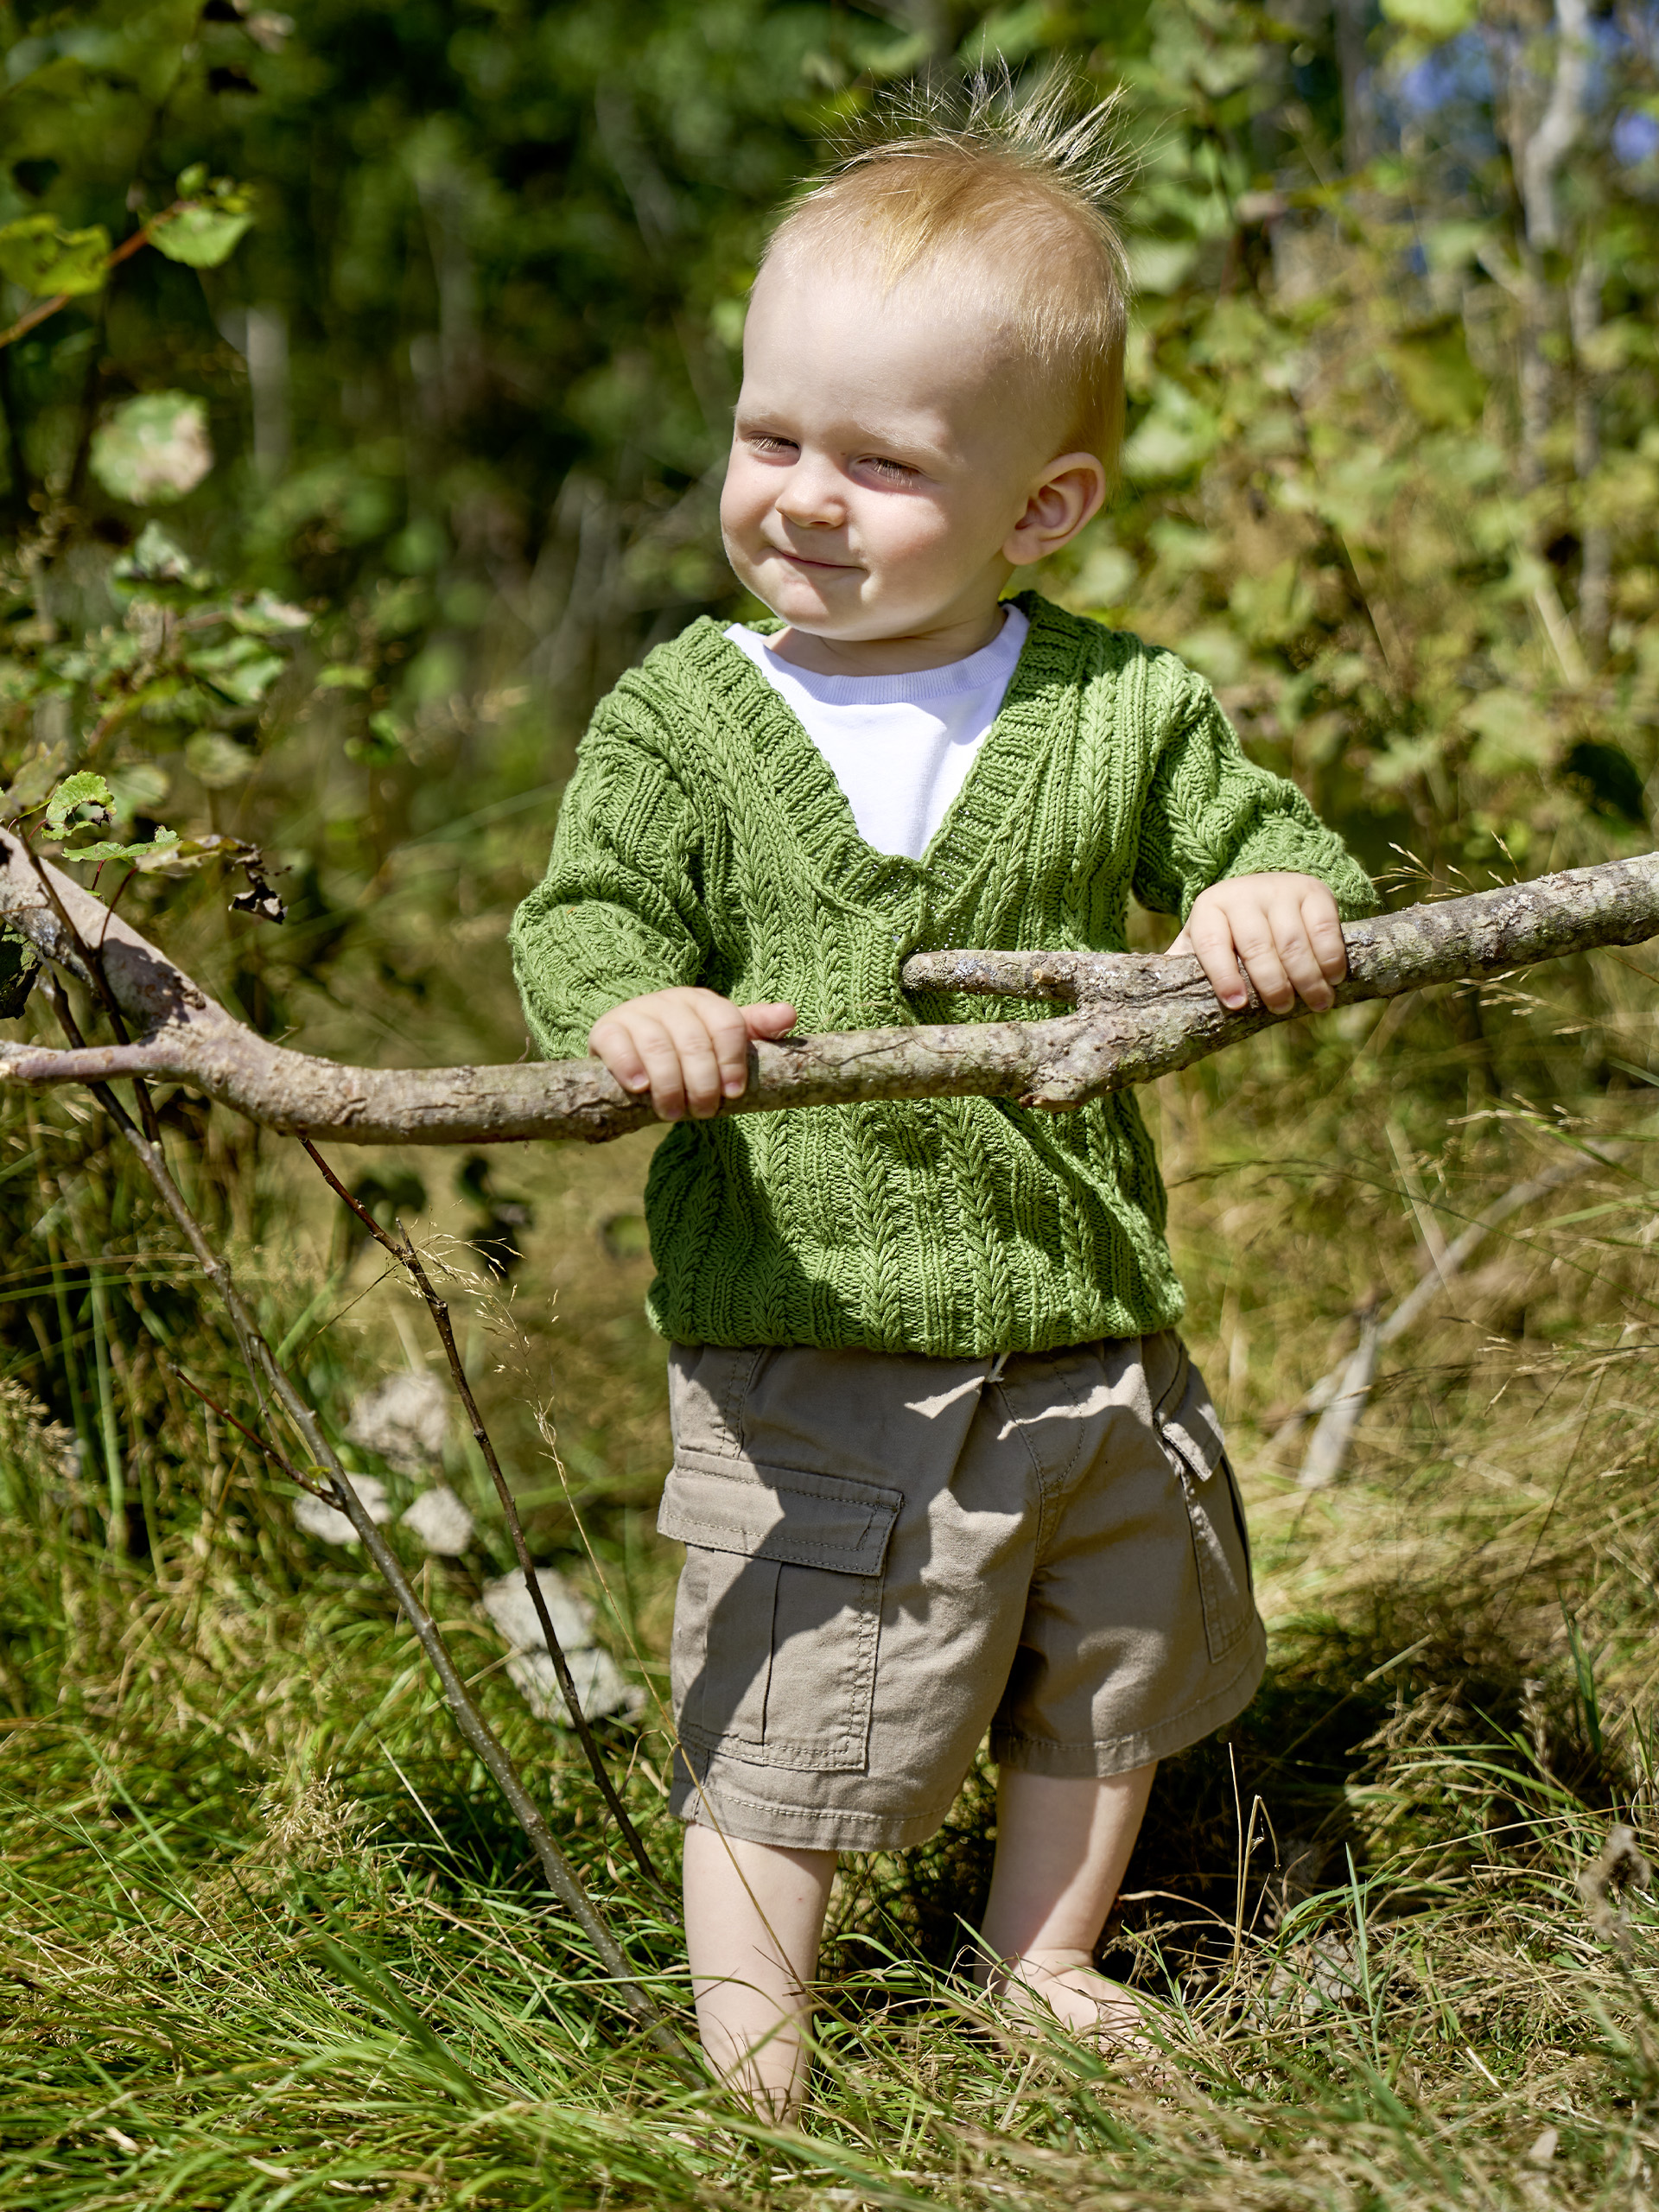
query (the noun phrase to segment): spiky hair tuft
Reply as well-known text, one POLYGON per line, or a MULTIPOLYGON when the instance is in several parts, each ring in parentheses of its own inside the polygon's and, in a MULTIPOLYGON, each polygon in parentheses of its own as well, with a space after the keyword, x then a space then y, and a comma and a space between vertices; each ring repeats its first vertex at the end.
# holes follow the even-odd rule
POLYGON ((843 131, 832 167, 784 213, 766 256, 808 254, 871 274, 889 291, 924 267, 948 266, 956 297, 975 297, 989 310, 1024 357, 1027 399, 1036 416, 1052 416, 1059 450, 1090 449, 1111 466, 1122 435, 1123 345, 1129 283, 1128 259, 1115 212, 1135 169, 1120 125, 1121 96, 1095 101, 1064 71, 1023 90, 1005 67, 946 84, 919 83, 884 96, 843 131))

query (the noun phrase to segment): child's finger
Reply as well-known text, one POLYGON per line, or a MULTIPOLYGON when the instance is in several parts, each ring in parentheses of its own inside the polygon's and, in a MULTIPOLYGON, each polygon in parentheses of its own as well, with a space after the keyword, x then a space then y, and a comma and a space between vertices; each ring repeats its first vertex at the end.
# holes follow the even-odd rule
MULTIPOLYGON (((724 1071, 712 1027, 715 1018, 701 1003, 670 1001, 663 1008, 662 1021, 675 1052, 679 1102, 696 1118, 708 1118, 717 1110, 723 1091, 724 1071)), ((713 1004, 722 1004, 709 994, 713 1004)))
POLYGON ((1332 994, 1304 924, 1300 901, 1294 897, 1274 899, 1268 906, 1265 918, 1272 937, 1274 958, 1283 982, 1270 997, 1251 968, 1250 973, 1263 1000, 1275 1014, 1290 1011, 1298 997, 1312 1011, 1325 1011, 1332 1004, 1332 994))
MULTIPOLYGON (((1293 926, 1282 909, 1278 917, 1268 907, 1249 907, 1231 919, 1238 960, 1261 1002, 1274 1014, 1287 1013, 1295 1001, 1297 988, 1287 963, 1305 973, 1313 964, 1301 936, 1299 918, 1293 926)), ((1246 1002, 1243 998, 1226 1001, 1231 1006, 1246 1002)))
POLYGON ((661 1014, 637 1007, 628 1019, 629 1032, 649 1077, 652 1106, 661 1120, 673 1122, 682 1117, 686 1106, 686 1090, 677 1044, 661 1014))
POLYGON ((795 1027, 798 1020, 798 1009, 788 1002, 762 1002, 744 1007, 738 1009, 747 1027, 748 1035, 753 1038, 773 1038, 785 1033, 795 1027))
POLYGON ((715 1112, 721 1096, 736 1097, 747 1087, 750 1027, 744 1011, 716 994, 700 989, 695 993, 688 1013, 702 1026, 715 1064, 716 1088, 709 1104, 700 1103, 700 1093, 692 1093, 692 1111, 700 1116, 715 1112))
POLYGON ((1239 969, 1243 949, 1236 943, 1232 925, 1219 906, 1205 910, 1196 908, 1184 934, 1189 940, 1186 949, 1198 959, 1220 1003, 1230 1010, 1239 1010, 1248 1003, 1248 992, 1239 969))
POLYGON ((1344 979, 1349 969, 1345 942, 1335 899, 1323 886, 1306 896, 1301 907, 1303 923, 1321 970, 1327 982, 1334 985, 1344 979))
POLYGON ((626 1022, 611 1014, 594 1024, 588 1037, 588 1050, 601 1058, 608 1071, 625 1090, 637 1091, 645 1088, 650 1079, 647 1070, 626 1022))

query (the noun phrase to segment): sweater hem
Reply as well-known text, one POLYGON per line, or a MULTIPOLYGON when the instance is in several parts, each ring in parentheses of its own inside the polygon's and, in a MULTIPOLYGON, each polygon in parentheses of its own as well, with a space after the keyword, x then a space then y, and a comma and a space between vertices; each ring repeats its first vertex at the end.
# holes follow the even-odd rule
POLYGON ((874 1330, 825 1332, 773 1325, 732 1331, 684 1317, 663 1318, 648 1300, 645 1316, 654 1332, 666 1343, 688 1349, 804 1349, 955 1360, 1056 1353, 1096 1342, 1138 1339, 1179 1325, 1185 1313, 1187 1300, 1178 1290, 1174 1298, 1138 1312, 1117 1305, 1091 1313, 1057 1312, 1039 1327, 998 1332, 989 1330, 950 1336, 911 1332, 896 1338, 874 1330))

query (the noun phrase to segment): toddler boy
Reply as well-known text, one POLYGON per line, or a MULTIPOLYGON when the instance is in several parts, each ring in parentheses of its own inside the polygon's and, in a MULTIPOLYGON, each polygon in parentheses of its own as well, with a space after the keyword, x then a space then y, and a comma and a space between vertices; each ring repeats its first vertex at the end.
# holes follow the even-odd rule
POLYGON ((711 2062, 761 2108, 793 2109, 822 1923, 837 1853, 911 1847, 940 1825, 988 1726, 1000 1774, 995 1872, 982 1930, 982 1979, 1036 1994, 1079 2032, 1128 2033, 1135 2004, 1090 1964, 1146 1807, 1155 1764, 1240 1713, 1264 1665, 1240 1505, 1211 1402, 1174 1330, 1184 1305, 1164 1239, 1165 1199, 1147 1132, 1128 1093, 1058 1116, 974 1097, 715 1118, 745 1089, 750 1041, 785 1033, 1029 1014, 1027 1007, 904 993, 899 969, 918 948, 1124 948, 1128 896, 1174 916, 1224 1003, 1326 1007, 1346 965, 1339 919, 1371 911, 1370 883, 1294 786, 1249 763, 1206 684, 1173 656, 1006 585, 1073 539, 1103 503, 1121 432, 1123 251, 1104 207, 1105 124, 1046 100, 901 129, 868 147, 800 200, 778 227, 753 290, 721 520, 734 570, 773 618, 746 626, 702 620, 627 676, 596 712, 561 811, 547 876, 515 921, 516 967, 536 1041, 551 1057, 591 1051, 673 1124, 647 1179, 654 1323, 668 1339, 675 1454, 658 1526, 686 1546, 671 1660, 688 1935, 702 2034, 711 2062))

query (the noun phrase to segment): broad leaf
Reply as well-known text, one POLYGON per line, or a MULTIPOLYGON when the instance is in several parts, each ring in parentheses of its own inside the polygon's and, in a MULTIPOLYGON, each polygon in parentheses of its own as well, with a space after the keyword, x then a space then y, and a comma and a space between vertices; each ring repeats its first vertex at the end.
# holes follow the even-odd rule
POLYGON ((40 213, 22 217, 0 229, 0 275, 41 296, 64 293, 79 295, 97 291, 104 284, 110 247, 109 234, 101 225, 78 231, 65 231, 53 215, 40 213))
POLYGON ((111 575, 116 585, 134 586, 145 584, 181 586, 190 591, 205 591, 215 581, 211 572, 194 564, 189 556, 156 522, 148 522, 130 550, 115 563, 111 575))
POLYGON ((211 207, 188 207, 151 230, 151 241, 158 251, 169 259, 195 268, 214 268, 225 262, 253 222, 251 212, 232 213, 211 207))
POLYGON ((134 843, 102 841, 67 851, 65 858, 79 862, 89 862, 100 865, 109 861, 127 862, 138 868, 155 867, 162 859, 170 860, 181 844, 178 832, 159 826, 150 841, 134 843))
POLYGON ((63 836, 71 815, 80 805, 88 804, 112 810, 115 798, 103 776, 92 771, 80 771, 66 779, 53 793, 46 807, 45 827, 52 836, 63 836))
POLYGON ((1439 41, 1449 40, 1468 28, 1476 20, 1478 11, 1478 0, 1381 0, 1382 13, 1388 20, 1426 39, 1439 41))

